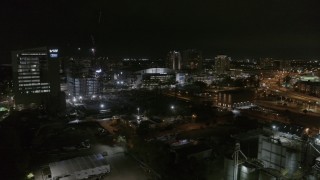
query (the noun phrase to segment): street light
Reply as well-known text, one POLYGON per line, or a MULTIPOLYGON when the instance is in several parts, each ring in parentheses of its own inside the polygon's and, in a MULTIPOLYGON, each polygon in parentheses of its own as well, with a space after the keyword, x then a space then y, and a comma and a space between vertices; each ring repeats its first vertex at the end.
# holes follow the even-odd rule
POLYGON ((306 134, 308 134, 310 129, 308 128, 305 129, 306 134))
POLYGON ((93 54, 95 53, 95 50, 96 49, 92 48, 90 49, 93 54))
POLYGON ((104 108, 106 106, 104 104, 100 104, 100 108, 104 108))
POLYGON ((316 138, 315 140, 315 144, 319 146, 320 145, 320 141, 319 138, 316 138))
POLYGON ((139 123, 140 118, 140 114, 139 116, 140 112, 139 114, 140 108, 138 106, 137 110, 138 112, 137 119, 139 124, 140 122, 139 123))
POLYGON ((310 110, 310 105, 311 101, 309 101, 308 106, 308 110, 310 110))

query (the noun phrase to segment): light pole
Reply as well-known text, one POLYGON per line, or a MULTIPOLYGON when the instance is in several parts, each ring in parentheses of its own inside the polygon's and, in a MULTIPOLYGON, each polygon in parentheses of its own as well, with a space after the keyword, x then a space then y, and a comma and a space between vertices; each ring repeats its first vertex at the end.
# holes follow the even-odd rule
POLYGON ((310 105, 311 101, 309 101, 308 104, 308 110, 310 110, 310 105))
POLYGON ((174 112, 175 108, 174 105, 171 105, 170 108, 172 112, 172 120, 174 120, 175 116, 174 118, 175 114, 174 112))

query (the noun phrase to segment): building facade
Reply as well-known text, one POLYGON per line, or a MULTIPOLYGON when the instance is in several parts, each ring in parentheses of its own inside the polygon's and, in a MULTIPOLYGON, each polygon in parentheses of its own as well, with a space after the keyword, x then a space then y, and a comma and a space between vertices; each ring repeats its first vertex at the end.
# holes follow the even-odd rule
POLYGON ((218 74, 223 74, 227 72, 228 69, 229 71, 230 65, 230 57, 229 57, 225 55, 219 55, 215 57, 215 72, 218 74))
POLYGON ((76 96, 91 97, 92 95, 96 95, 100 93, 101 87, 101 79, 100 77, 101 69, 95 69, 93 63, 94 65, 94 59, 90 58, 71 58, 68 60, 67 71, 67 89, 68 93, 72 96, 76 96))
POLYGON ((201 70, 202 66, 202 54, 199 50, 193 49, 190 49, 183 51, 182 64, 182 69, 190 70, 195 71, 197 70, 201 70))
POLYGON ((12 52, 13 83, 14 85, 14 94, 15 104, 21 104, 26 105, 35 104, 39 105, 41 104, 45 104, 51 101, 51 99, 60 99, 61 94, 60 89, 59 63, 58 58, 59 50, 55 48, 40 47, 40 48, 29 49, 16 51, 12 52))
POLYGON ((168 54, 167 58, 166 67, 174 70, 181 70, 181 53, 177 51, 170 51, 168 54))

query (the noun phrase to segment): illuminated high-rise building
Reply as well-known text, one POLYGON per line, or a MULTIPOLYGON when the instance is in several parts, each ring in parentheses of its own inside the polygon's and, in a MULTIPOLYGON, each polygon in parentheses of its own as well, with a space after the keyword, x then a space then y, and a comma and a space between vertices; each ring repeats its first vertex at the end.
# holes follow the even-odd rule
POLYGON ((41 47, 32 49, 20 50, 12 52, 13 83, 14 85, 14 97, 16 105, 21 104, 26 105, 35 104, 39 105, 48 103, 53 99, 57 100, 58 97, 60 97, 60 86, 59 67, 59 63, 58 58, 59 50, 55 48, 50 49, 46 47, 41 47))
POLYGON ((182 62, 182 69, 189 70, 201 70, 202 66, 202 55, 201 51, 194 49, 190 49, 183 51, 182 62))
POLYGON ((215 57, 215 70, 217 74, 221 74, 226 73, 227 70, 229 70, 230 64, 230 57, 229 57, 225 55, 219 55, 215 57))
POLYGON ((168 54, 167 61, 166 65, 168 69, 169 68, 175 70, 181 70, 181 56, 180 52, 176 51, 170 51, 168 54))

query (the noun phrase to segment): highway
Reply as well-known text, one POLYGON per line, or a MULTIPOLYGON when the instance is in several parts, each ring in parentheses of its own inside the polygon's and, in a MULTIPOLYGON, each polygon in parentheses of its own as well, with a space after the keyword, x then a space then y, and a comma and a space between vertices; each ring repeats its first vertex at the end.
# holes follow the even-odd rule
MULTIPOLYGON (((296 104, 297 105, 299 104, 298 103, 303 105, 301 108, 309 110, 313 112, 314 113, 320 113, 320 98, 301 93, 292 90, 281 86, 279 86, 279 84, 284 77, 288 75, 292 77, 296 75, 296 73, 292 73, 284 72, 286 73, 280 72, 279 72, 272 78, 268 78, 262 79, 261 83, 265 86, 260 89, 265 92, 267 94, 272 94, 281 97, 281 100, 285 100, 288 99, 292 100, 292 105, 296 104)), ((283 103, 289 104, 291 102, 287 102, 283 101, 283 103)))

